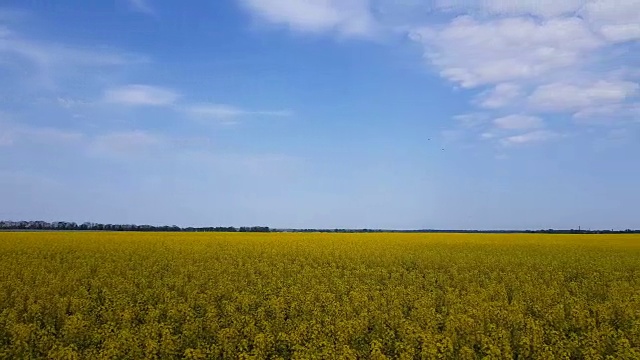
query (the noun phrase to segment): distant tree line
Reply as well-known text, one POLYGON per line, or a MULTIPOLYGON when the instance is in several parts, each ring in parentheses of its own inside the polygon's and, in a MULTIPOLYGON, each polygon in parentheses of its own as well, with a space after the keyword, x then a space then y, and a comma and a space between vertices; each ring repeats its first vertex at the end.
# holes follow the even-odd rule
POLYGON ((525 233, 537 233, 560 234, 622 234, 631 233, 636 234, 640 233, 640 230, 634 230, 630 229, 622 230, 577 230, 573 229, 569 230, 564 230, 546 229, 548 230, 525 231, 525 233))
POLYGON ((134 224, 106 224, 87 222, 80 224, 73 222, 66 222, 62 221, 56 222, 34 221, 0 221, 0 230, 37 230, 60 231, 128 231, 151 232, 270 232, 270 228, 261 226, 245 227, 188 227, 184 228, 175 225, 169 226, 136 225, 134 224))
POLYGON ((445 230, 431 229, 409 230, 365 229, 275 229, 264 226, 238 227, 180 227, 175 225, 169 226, 161 226, 126 224, 106 224, 87 222, 81 224, 61 221, 54 222, 36 221, 0 221, 0 230, 29 230, 66 231, 127 231, 150 232, 292 232, 307 233, 311 232, 334 233, 378 233, 382 232, 399 233, 520 233, 569 234, 640 234, 640 230, 585 230, 579 229, 561 230, 553 229, 531 230, 445 230))
POLYGON ((567 230, 545 229, 539 230, 452 230, 430 229, 406 230, 371 229, 370 229, 272 229, 271 232, 311 232, 334 233, 378 233, 382 232, 387 233, 514 233, 525 233, 564 234, 640 234, 640 230, 634 230, 630 229, 624 230, 577 230, 573 229, 567 230))

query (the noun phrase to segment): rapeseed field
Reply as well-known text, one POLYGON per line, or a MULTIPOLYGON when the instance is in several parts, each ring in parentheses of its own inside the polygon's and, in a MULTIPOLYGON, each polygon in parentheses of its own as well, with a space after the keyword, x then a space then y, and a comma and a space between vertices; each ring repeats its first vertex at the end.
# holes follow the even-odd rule
POLYGON ((94 233, 0 233, 0 359, 46 358, 57 359, 387 359, 640 359, 640 235, 348 234, 94 233))

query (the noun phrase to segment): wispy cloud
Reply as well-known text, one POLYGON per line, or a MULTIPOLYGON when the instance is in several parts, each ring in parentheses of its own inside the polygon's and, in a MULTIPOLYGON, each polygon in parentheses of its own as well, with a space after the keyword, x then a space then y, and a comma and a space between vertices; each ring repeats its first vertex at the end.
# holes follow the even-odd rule
POLYGON ((285 0, 240 0, 241 4, 256 17, 270 23, 287 26, 292 30, 309 33, 318 33, 331 32, 346 36, 359 37, 366 37, 372 35, 376 29, 376 23, 372 13, 369 0, 299 0, 295 1, 285 0))
POLYGON ((583 122, 587 124, 594 123, 599 123, 614 124, 622 122, 622 125, 627 122, 633 122, 640 123, 640 103, 630 103, 626 104, 614 104, 595 107, 589 107, 574 113, 573 117, 580 122, 583 122))
POLYGON ((18 146, 23 144, 32 145, 70 145, 77 144, 85 140, 86 136, 83 133, 72 130, 61 129, 50 127, 41 127, 18 124, 11 122, 5 121, 0 123, 0 146, 18 146))
POLYGON ((31 152, 38 149, 69 151, 80 159, 105 160, 129 163, 143 159, 147 161, 174 159, 179 163, 198 163, 216 166, 222 166, 227 169, 236 168, 246 173, 266 173, 279 163, 291 162, 297 159, 283 154, 254 154, 220 153, 214 151, 211 142, 206 136, 194 137, 184 137, 142 129, 103 130, 93 133, 53 127, 18 124, 7 120, 4 116, 0 116, 0 152, 4 149, 17 153, 31 152))
POLYGON ((278 110, 274 111, 264 110, 249 110, 233 106, 222 104, 201 104, 197 105, 188 106, 184 109, 186 113, 199 120, 216 120, 228 124, 233 124, 238 122, 242 118, 250 116, 275 117, 288 117, 293 115, 292 111, 288 110, 278 110))
POLYGON ((86 46, 48 41, 41 39, 35 39, 21 34, 2 24, 0 20, 0 67, 27 69, 29 71, 13 71, 14 77, 24 73, 17 81, 22 85, 28 84, 32 86, 49 89, 54 88, 65 79, 82 76, 86 79, 87 69, 117 69, 129 65, 144 63, 150 61, 147 57, 105 46, 86 46))
POLYGON ((503 146, 508 146, 524 145, 528 144, 544 142, 553 139, 558 138, 560 135, 554 132, 546 130, 540 130, 536 131, 530 132, 524 134, 509 136, 502 139, 500 141, 503 146))
POLYGON ((202 139, 172 137, 141 129, 127 130, 103 130, 96 133, 90 133, 77 130, 52 127, 21 124, 9 121, 1 121, 0 126, 0 147, 13 148, 26 147, 24 148, 42 147, 54 149, 60 149, 64 147, 75 149, 80 153, 92 156, 115 158, 125 158, 131 156, 152 155, 169 150, 198 148, 208 148, 208 143, 202 139))
POLYGON ((12 55, 41 66, 103 66, 122 65, 139 62, 144 62, 148 60, 146 57, 139 55, 118 51, 114 49, 106 47, 86 47, 68 44, 63 44, 48 42, 44 42, 26 38, 10 30, 9 28, 0 26, 0 52, 8 56, 12 55))
POLYGON ((155 86, 136 84, 132 84, 106 90, 104 94, 104 102, 132 106, 166 106, 174 104, 176 100, 181 96, 178 93, 170 89, 155 86))
MULTIPOLYGON (((189 104, 189 99, 182 97, 180 93, 171 88, 139 84, 131 84, 122 86, 106 89, 101 100, 105 103, 126 106, 168 107, 191 118, 202 122, 212 120, 225 124, 237 124, 241 119, 251 117, 289 117, 293 115, 293 112, 289 110, 252 110, 232 105, 212 103, 189 104), (177 100, 181 100, 186 105, 179 105, 177 100)), ((75 105, 76 101, 62 98, 57 100, 61 106, 67 108, 75 105)))
POLYGON ((540 128, 544 126, 544 123, 542 119, 538 117, 525 115, 510 115, 504 117, 498 118, 493 120, 493 125, 497 128, 501 129, 514 130, 524 130, 529 129, 540 128))
POLYGON ((73 109, 79 107, 91 105, 92 103, 91 101, 75 98, 58 96, 56 99, 57 104, 61 107, 67 109, 73 109))
POLYGON ((149 15, 155 15, 155 11, 151 5, 150 5, 148 0, 128 0, 130 5, 133 10, 149 15))

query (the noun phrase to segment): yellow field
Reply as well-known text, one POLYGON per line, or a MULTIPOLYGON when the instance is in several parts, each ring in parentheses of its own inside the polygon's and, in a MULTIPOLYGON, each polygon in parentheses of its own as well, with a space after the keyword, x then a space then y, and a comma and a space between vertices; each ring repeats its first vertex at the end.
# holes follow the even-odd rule
POLYGON ((563 359, 640 358, 640 235, 467 235, 445 234, 294 234, 26 233, 0 233, 0 358, 221 358, 376 359, 391 358, 414 359, 501 359, 563 359))

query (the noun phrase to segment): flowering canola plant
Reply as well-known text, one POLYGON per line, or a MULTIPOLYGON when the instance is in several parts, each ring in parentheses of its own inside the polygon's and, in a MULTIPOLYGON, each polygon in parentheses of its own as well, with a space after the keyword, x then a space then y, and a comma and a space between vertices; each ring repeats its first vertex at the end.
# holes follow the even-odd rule
POLYGON ((245 359, 640 359, 640 235, 453 234, 187 233, 52 233, 0 232, 0 359, 37 358, 68 359, 136 359, 140 358, 245 359))

